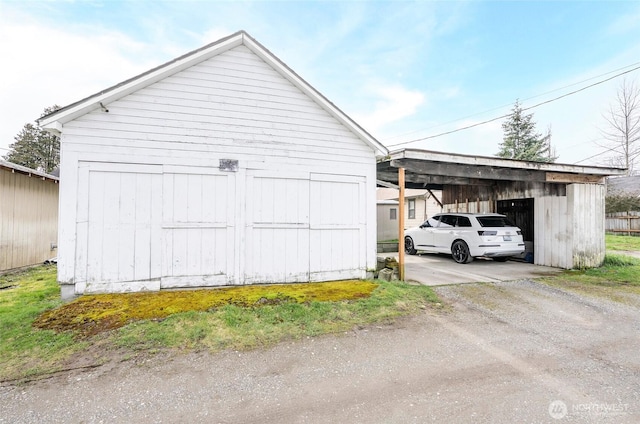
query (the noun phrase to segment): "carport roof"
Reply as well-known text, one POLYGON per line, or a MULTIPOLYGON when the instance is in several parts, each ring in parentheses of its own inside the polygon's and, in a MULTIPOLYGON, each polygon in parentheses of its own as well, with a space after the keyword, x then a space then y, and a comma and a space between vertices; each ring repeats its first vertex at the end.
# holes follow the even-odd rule
POLYGON ((405 188, 420 188, 441 189, 443 185, 492 185, 494 181, 530 181, 556 183, 602 183, 605 176, 624 175, 625 169, 551 163, 531 162, 491 157, 456 154, 416 149, 404 149, 391 152, 387 157, 379 160, 377 164, 377 177, 379 185, 398 184, 398 168, 405 168, 405 188))

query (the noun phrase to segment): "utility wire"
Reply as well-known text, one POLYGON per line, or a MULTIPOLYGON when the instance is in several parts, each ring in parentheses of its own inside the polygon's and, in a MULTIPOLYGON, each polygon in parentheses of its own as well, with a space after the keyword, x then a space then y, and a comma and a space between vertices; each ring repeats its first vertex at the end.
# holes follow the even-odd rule
MULTIPOLYGON (((545 104, 547 104, 580 92, 616 78, 636 70, 640 69, 640 65, 633 68, 581 88, 562 95, 536 104, 522 109, 522 111, 530 110, 545 104)), ((389 145, 386 147, 394 147, 404 145, 435 138, 483 125, 510 116, 511 113, 507 114, 459 128, 434 135, 408 141, 389 145)))
MULTIPOLYGON (((590 81, 633 66, 640 65, 640 62, 636 62, 589 78, 580 81, 557 88, 546 92, 522 99, 523 102, 537 98, 559 91, 590 81)), ((459 118, 439 124, 437 124, 428 128, 417 130, 387 138, 387 140, 391 140, 419 132, 426 131, 466 119, 498 110, 511 105, 511 103, 503 105, 501 105, 485 111, 476 113, 459 118)))

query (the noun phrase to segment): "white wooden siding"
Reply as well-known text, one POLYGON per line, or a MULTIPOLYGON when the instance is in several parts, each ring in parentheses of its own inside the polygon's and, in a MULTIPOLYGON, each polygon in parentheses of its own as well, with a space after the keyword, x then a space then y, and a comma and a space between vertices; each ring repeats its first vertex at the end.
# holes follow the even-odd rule
POLYGON ((572 240, 571 268, 596 267, 602 264, 605 254, 605 204, 604 199, 606 186, 598 184, 569 184, 567 188, 567 197, 570 208, 569 212, 572 240))
POLYGON ((0 271, 12 269, 40 263, 57 255, 57 251, 51 248, 52 244, 57 244, 58 195, 59 185, 54 181, 35 176, 31 176, 5 169, 0 167, 0 271))
MULTIPOLYGON (((108 104, 109 113, 96 110, 65 124, 62 137, 62 200, 82 203, 91 193, 80 174, 98 171, 96 162, 108 162, 129 168, 124 173, 153 173, 151 202, 159 213, 151 224, 152 247, 149 280, 129 282, 97 281, 97 275, 114 278, 115 271, 96 270, 91 276, 80 264, 87 262, 82 240, 87 240, 88 226, 82 222, 81 211, 66 210, 61 224, 60 237, 64 244, 59 261, 59 282, 76 284, 76 292, 156 289, 168 287, 269 282, 282 282, 365 277, 367 269, 375 269, 375 154, 370 147, 248 49, 240 46, 108 104), (219 172, 220 159, 238 159, 238 172, 219 172)), ((103 253, 109 258, 125 261, 144 256, 130 251, 137 242, 123 236, 123 244, 114 248, 119 254, 103 253)), ((143 276, 136 263, 118 268, 119 277, 143 276)), ((108 193, 110 203, 131 196, 129 187, 123 187, 120 193, 108 193)), ((106 250, 116 241, 100 241, 106 250)), ((133 225, 143 238, 139 222, 133 225)), ((109 184, 104 190, 117 190, 109 184)))
POLYGON ((534 202, 534 264, 564 268, 571 268, 571 231, 569 222, 570 218, 567 207, 567 197, 549 196, 536 198, 534 202))

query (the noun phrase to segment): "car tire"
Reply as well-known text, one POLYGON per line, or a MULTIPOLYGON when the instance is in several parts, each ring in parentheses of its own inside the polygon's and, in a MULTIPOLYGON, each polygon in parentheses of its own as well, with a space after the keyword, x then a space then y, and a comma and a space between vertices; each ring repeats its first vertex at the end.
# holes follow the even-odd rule
POLYGON ((473 257, 471 256, 469 248, 467 244, 462 240, 456 240, 453 244, 451 248, 451 253, 453 258, 455 262, 462 264, 469 263, 473 261, 473 257))
POLYGON ((505 256, 501 257, 497 257, 491 258, 495 261, 500 262, 505 262, 510 258, 508 257, 505 256))
POLYGON ((417 252, 414 245, 412 238, 407 236, 406 238, 405 236, 405 241, 404 246, 405 244, 405 252, 409 254, 410 255, 415 255, 417 252))

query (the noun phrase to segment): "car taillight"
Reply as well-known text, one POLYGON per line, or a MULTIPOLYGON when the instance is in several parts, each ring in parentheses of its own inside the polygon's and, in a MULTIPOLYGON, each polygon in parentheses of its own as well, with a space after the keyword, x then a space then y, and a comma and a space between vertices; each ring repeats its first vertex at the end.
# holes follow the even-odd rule
POLYGON ((497 231, 487 231, 479 230, 478 233, 481 236, 493 236, 497 235, 497 231))

